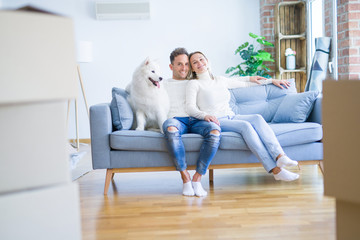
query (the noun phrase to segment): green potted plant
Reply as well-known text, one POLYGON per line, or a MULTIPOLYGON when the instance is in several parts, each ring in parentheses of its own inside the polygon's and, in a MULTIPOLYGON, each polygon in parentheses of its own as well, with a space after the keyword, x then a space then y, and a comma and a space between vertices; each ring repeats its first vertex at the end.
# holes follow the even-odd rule
POLYGON ((267 73, 271 70, 262 63, 266 61, 274 62, 274 60, 271 55, 271 54, 260 48, 258 48, 262 46, 274 47, 273 44, 265 40, 265 37, 259 36, 249 32, 249 36, 255 40, 251 45, 247 41, 236 49, 235 54, 239 54, 244 61, 238 65, 234 67, 229 67, 226 71, 227 74, 231 73, 231 76, 260 76, 268 78, 272 77, 267 73), (254 47, 254 43, 258 44, 257 48, 254 47), (244 66, 244 69, 241 67, 244 66))

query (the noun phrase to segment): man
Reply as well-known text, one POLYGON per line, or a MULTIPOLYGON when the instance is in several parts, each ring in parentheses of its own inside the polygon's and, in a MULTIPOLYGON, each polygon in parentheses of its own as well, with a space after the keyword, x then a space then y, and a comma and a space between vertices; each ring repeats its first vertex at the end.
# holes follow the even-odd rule
POLYGON ((186 86, 188 81, 187 78, 189 71, 189 62, 187 50, 183 48, 177 48, 170 54, 170 64, 169 66, 173 73, 172 79, 168 79, 165 84, 170 100, 170 110, 168 116, 169 119, 164 122, 163 127, 168 146, 169 152, 173 159, 177 169, 180 173, 183 181, 183 195, 190 196, 206 196, 207 192, 203 188, 201 184, 201 177, 205 174, 212 159, 217 151, 220 141, 220 127, 216 123, 197 119, 189 116, 186 111, 186 86), (196 172, 192 179, 187 169, 187 165, 185 157, 185 150, 181 136, 186 133, 196 133, 203 136, 204 140, 200 149, 200 153, 197 162, 196 172))

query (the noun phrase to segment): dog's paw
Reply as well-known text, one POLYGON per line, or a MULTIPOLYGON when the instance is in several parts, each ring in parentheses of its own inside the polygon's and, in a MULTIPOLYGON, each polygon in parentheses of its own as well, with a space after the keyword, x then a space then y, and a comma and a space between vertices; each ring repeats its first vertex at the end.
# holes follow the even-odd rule
POLYGON ((142 127, 138 127, 134 130, 139 131, 144 131, 144 128, 142 127))

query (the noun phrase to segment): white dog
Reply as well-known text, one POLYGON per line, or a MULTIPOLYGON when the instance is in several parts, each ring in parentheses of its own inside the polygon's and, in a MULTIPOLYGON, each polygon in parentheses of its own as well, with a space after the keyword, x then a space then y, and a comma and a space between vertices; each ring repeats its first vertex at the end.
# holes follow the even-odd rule
POLYGON ((161 82, 163 79, 160 74, 160 69, 158 64, 148 58, 134 71, 132 82, 128 85, 126 89, 129 93, 128 100, 136 115, 137 126, 135 130, 143 130, 146 128, 159 128, 162 133, 163 133, 162 125, 167 118, 169 110, 169 98, 166 90, 161 82))

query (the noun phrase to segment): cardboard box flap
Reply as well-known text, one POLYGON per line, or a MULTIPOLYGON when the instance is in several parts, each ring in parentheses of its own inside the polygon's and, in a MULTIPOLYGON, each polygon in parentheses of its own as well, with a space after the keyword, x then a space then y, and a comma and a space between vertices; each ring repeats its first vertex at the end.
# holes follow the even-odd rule
POLYGON ((17 11, 24 11, 29 12, 42 13, 46 14, 55 15, 61 16, 62 15, 52 12, 48 11, 44 9, 41 9, 31 5, 27 5, 23 7, 17 9, 17 11))

